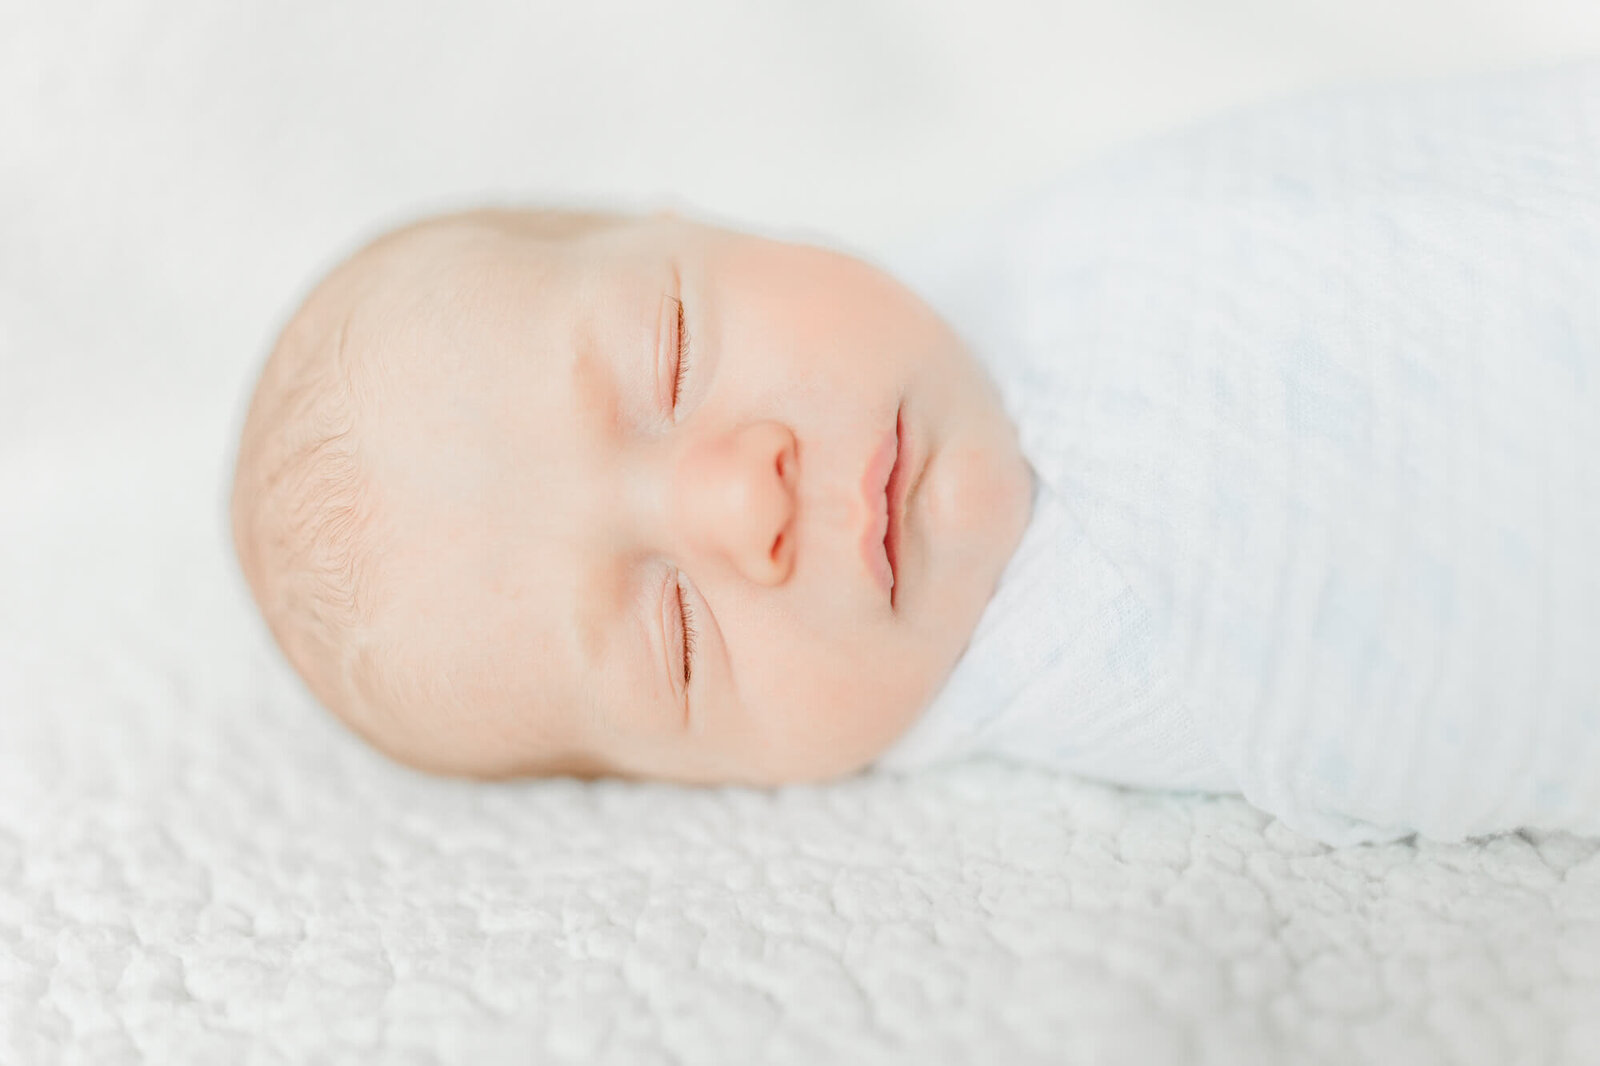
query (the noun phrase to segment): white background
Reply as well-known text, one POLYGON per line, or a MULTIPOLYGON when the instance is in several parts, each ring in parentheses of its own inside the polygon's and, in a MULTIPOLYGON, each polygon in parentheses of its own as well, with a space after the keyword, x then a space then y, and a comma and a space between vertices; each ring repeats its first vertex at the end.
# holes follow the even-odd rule
POLYGON ((691 209, 719 220, 831 241, 866 252, 946 216, 1041 181, 1117 142, 1236 104, 1320 84, 1518 65, 1600 50, 1600 5, 1590 0, 1213 0, 1121 0, 1117 3, 919 0, 652 3, 374 2, 219 3, 209 0, 112 3, 0 1, 0 449, 41 446, 36 432, 143 410, 209 419, 219 454, 226 453, 248 384, 281 320, 316 274, 374 230, 427 210, 489 200, 691 209))

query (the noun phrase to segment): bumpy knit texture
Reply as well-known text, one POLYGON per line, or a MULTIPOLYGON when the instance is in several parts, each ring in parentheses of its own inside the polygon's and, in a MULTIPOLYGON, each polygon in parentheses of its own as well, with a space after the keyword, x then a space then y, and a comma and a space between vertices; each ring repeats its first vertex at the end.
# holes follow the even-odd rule
POLYGON ((933 707, 882 763, 909 768, 977 750, 1010 754, 1107 781, 1161 788, 1235 791, 1292 827, 1334 845, 1422 834, 1447 841, 1524 826, 1600 832, 1600 62, 1304 94, 1139 144, 1013 204, 954 225, 888 264, 949 317, 994 371, 1039 478, 1035 516, 963 659, 933 707))

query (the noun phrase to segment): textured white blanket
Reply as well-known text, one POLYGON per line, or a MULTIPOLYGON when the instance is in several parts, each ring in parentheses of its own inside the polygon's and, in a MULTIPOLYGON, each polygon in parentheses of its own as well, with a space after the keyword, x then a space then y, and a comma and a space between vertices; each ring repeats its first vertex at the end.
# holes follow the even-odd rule
POLYGON ((1600 62, 1515 73, 1319 94, 1252 109, 1155 141, 917 249, 901 266, 993 365, 1040 479, 1037 514, 964 660, 929 715, 884 761, 904 767, 975 750, 1012 754, 1121 784, 1235 790, 1293 827, 1331 843, 1394 839, 1415 831, 1447 840, 1529 826, 1600 833, 1600 62))
POLYGON ((1234 798, 1123 791, 1043 770, 979 760, 914 775, 874 774, 838 785, 763 791, 555 781, 493 786, 425 779, 398 769, 350 737, 306 698, 255 621, 226 551, 219 461, 231 423, 167 410, 43 437, 0 461, 0 815, 0 1062, 8 1066, 257 1063, 528 1064, 1096 1063, 1105 1066, 1272 1066, 1353 1062, 1592 1065, 1600 1053, 1600 841, 1532 832, 1475 844, 1400 843, 1330 851, 1234 798))

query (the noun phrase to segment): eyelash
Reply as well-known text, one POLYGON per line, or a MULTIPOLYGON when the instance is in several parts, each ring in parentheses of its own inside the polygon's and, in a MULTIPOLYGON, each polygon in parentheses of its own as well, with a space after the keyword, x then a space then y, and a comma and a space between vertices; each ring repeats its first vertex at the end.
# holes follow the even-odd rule
POLYGON ((690 361, 689 337, 686 330, 684 308, 682 301, 677 299, 677 363, 673 387, 672 406, 676 409, 688 372, 690 361))
MULTIPOLYGON (((690 348, 682 299, 676 301, 677 309, 677 355, 672 397, 672 408, 676 411, 690 365, 690 348)), ((696 635, 693 623, 693 614, 683 593, 681 574, 677 586, 683 641, 683 681, 686 690, 692 677, 693 657, 696 640, 696 635)))
POLYGON ((677 583, 681 622, 683 634, 683 677, 685 688, 688 687, 692 674, 693 653, 696 641, 696 636, 693 624, 693 614, 683 594, 681 576, 677 583))

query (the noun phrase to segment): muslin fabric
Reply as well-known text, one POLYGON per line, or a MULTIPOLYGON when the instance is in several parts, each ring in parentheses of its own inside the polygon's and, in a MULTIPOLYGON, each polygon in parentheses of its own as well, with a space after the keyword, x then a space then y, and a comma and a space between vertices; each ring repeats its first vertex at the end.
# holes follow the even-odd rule
POLYGON ((1015 756, 1100 780, 1144 787, 1237 792, 1290 827, 1334 845, 1422 835, 1447 841, 1527 826, 1600 833, 1600 61, 1567 62, 1535 69, 1317 91, 1239 111, 1136 144, 1010 204, 975 214, 890 254, 885 263, 950 320, 994 374, 1037 478, 1034 515, 965 653, 931 707, 879 764, 904 769, 977 752, 1015 756))

